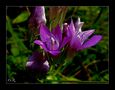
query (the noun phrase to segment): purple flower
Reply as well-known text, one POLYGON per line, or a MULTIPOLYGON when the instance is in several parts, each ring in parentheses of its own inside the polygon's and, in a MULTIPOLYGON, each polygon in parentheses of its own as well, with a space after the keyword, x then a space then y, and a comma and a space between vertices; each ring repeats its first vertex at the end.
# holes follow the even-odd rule
POLYGON ((57 27, 53 29, 51 33, 50 30, 43 24, 41 24, 40 29, 40 36, 41 40, 35 40, 34 43, 40 45, 45 51, 50 53, 50 54, 54 55, 54 56, 59 54, 61 49, 62 48, 63 48, 68 41, 67 39, 62 39, 62 32, 59 25, 55 26, 57 27))
POLYGON ((47 60, 43 55, 43 54, 36 51, 34 52, 33 52, 32 56, 29 57, 29 59, 26 64, 26 68, 31 71, 33 72, 46 73, 47 73, 47 72, 49 69, 49 64, 47 60))
POLYGON ((44 6, 36 6, 35 9, 34 13, 34 17, 36 17, 36 20, 38 24, 42 23, 46 23, 46 21, 45 10, 44 6))
POLYGON ((81 29, 84 23, 85 22, 81 22, 79 17, 78 19, 75 24, 74 24, 72 20, 71 21, 70 25, 67 25, 67 23, 65 28, 64 26, 65 31, 64 29, 65 33, 66 31, 67 37, 71 38, 70 41, 69 45, 71 49, 74 49, 76 51, 82 50, 86 48, 88 48, 97 44, 102 38, 102 36, 100 35, 94 35, 89 39, 88 39, 94 32, 94 30, 92 30, 82 31, 81 29))
POLYGON ((43 6, 37 6, 34 8, 33 9, 31 12, 31 14, 28 25, 29 28, 33 34, 34 35, 36 36, 39 32, 37 29, 39 29, 41 23, 42 24, 46 24, 46 20, 45 11, 45 7, 43 6))
POLYGON ((39 28, 39 27, 41 23, 43 24, 47 23, 46 22, 45 10, 44 6, 36 6, 33 11, 30 18, 29 22, 29 26, 32 26, 29 28, 33 28, 34 26, 38 28, 39 28))

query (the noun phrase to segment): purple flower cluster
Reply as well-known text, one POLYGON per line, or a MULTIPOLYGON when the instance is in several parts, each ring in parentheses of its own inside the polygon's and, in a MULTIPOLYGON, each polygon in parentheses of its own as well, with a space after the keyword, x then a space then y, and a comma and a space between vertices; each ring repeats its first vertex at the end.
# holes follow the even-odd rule
POLYGON ((46 52, 48 52, 53 55, 57 55, 62 52, 61 51, 61 50, 67 43, 69 47, 70 48, 76 51, 82 50, 86 48, 88 48, 95 45, 101 40, 102 36, 100 35, 94 35, 89 39, 88 39, 94 32, 94 30, 81 31, 81 27, 82 27, 84 22, 81 22, 79 17, 75 24, 74 24, 72 19, 71 22, 68 26, 68 24, 64 24, 63 31, 62 33, 62 30, 61 30, 59 25, 57 25, 57 27, 50 32, 50 30, 45 26, 47 25, 41 24, 40 29, 40 36, 41 40, 35 40, 34 43, 41 46, 46 52), (64 32, 64 36, 63 34, 64 32))
MULTIPOLYGON (((81 30, 84 23, 85 22, 81 22, 79 17, 78 16, 78 20, 74 23, 72 19, 71 20, 70 24, 64 23, 62 31, 61 29, 59 25, 58 25, 53 29, 50 31, 45 24, 46 22, 45 14, 43 6, 37 6, 35 9, 35 15, 34 13, 35 19, 39 25, 39 28, 40 40, 35 40, 34 43, 40 46, 45 52, 50 54, 54 56, 55 56, 59 55, 64 47, 67 46, 68 48, 68 52, 69 50, 74 51, 70 53, 81 51, 79 50, 82 50, 88 48, 97 44, 102 38, 102 36, 100 35, 91 35, 93 34, 95 30, 92 29, 90 30, 83 31, 81 30)), ((49 64, 47 60, 48 59, 43 56, 43 52, 42 54, 38 52, 34 52, 27 63, 26 62, 26 67, 30 70, 41 72, 45 70, 46 73, 49 69, 49 64)))

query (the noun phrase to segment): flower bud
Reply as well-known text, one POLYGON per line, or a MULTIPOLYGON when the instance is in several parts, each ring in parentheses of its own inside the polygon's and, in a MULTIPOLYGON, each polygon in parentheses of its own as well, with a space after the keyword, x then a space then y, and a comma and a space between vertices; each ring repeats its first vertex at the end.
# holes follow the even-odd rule
POLYGON ((50 68, 49 63, 45 57, 42 56, 44 55, 38 52, 34 52, 32 55, 31 57, 30 55, 28 62, 27 60, 26 66, 27 70, 34 72, 43 73, 47 73, 49 69, 50 68))
POLYGON ((45 25, 46 21, 45 10, 44 6, 36 6, 35 9, 34 14, 37 24, 39 24, 44 23, 45 25))
POLYGON ((29 20, 29 24, 28 25, 31 31, 35 34, 39 33, 39 31, 35 29, 38 28, 39 28, 42 22, 42 24, 43 24, 47 23, 46 22, 45 10, 44 6, 37 6, 32 10, 31 15, 29 20))

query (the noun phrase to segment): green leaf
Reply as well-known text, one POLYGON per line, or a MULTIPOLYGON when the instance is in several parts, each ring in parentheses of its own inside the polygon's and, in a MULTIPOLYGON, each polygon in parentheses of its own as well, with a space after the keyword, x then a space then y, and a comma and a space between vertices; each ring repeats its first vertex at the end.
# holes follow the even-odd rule
POLYGON ((50 80, 57 80, 57 77, 55 76, 50 76, 52 75, 46 77, 48 78, 45 79, 50 80))
POLYGON ((69 81, 82 81, 78 79, 73 77, 66 77, 66 80, 69 81))
POLYGON ((19 51, 18 48, 13 47, 12 49, 11 47, 11 51, 14 56, 15 56, 19 55, 19 51))
POLYGON ((109 80, 109 74, 105 74, 104 78, 105 80, 109 80))
POLYGON ((13 21, 13 24, 20 23, 21 23, 27 20, 30 14, 26 11, 23 12, 16 17, 13 21))

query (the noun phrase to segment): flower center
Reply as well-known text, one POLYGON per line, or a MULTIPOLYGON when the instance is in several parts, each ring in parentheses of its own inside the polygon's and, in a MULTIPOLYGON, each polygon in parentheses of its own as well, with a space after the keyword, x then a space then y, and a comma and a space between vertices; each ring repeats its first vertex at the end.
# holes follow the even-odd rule
POLYGON ((58 39, 57 41, 54 37, 50 37, 50 39, 46 42, 47 46, 48 49, 51 50, 57 50, 59 48, 59 44, 58 39))
POLYGON ((57 50, 59 47, 59 42, 52 37, 51 38, 51 49, 53 50, 57 50))

